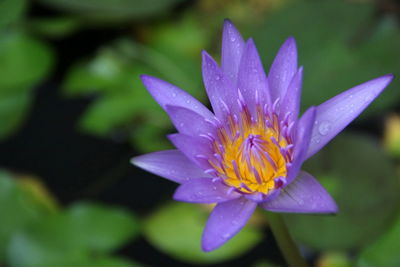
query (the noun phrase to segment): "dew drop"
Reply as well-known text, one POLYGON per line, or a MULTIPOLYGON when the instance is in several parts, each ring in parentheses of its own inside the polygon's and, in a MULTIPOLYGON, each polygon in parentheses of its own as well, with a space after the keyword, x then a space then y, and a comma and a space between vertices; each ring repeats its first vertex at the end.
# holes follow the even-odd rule
POLYGON ((364 101, 366 102, 370 102, 373 98, 373 96, 371 95, 367 95, 366 97, 365 95, 364 101))
POLYGON ((328 134, 332 127, 330 122, 324 121, 320 123, 318 128, 318 132, 322 135, 324 136, 328 134))
POLYGON ((236 40, 236 38, 232 36, 230 39, 231 42, 235 42, 236 40))
POLYGON ((221 236, 225 239, 228 239, 230 236, 230 234, 226 233, 221 236))
POLYGON ((176 97, 178 95, 176 93, 172 93, 172 97, 176 97))
POLYGON ((216 75, 215 78, 216 80, 220 80, 221 79, 220 75, 216 75))

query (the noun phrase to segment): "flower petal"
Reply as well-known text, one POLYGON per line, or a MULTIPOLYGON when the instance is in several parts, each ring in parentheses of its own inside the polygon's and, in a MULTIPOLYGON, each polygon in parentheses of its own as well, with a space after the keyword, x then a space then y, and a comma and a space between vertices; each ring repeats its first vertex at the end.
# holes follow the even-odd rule
POLYGON ((336 213, 338 210, 336 203, 325 189, 320 184, 316 179, 306 172, 301 172, 299 176, 288 186, 282 190, 280 195, 276 198, 270 201, 267 201, 261 204, 263 208, 270 211, 283 212, 306 213, 336 213))
POLYGON ((218 248, 230 239, 241 230, 253 213, 258 203, 242 198, 233 200, 217 204, 217 205, 212 212, 205 227, 202 238, 202 249, 207 252, 218 248))
POLYGON ((205 118, 193 111, 183 107, 166 105, 166 110, 170 117, 177 130, 181 133, 189 135, 198 135, 202 134, 206 135, 209 134, 214 137, 216 131, 215 126, 211 123, 205 120, 205 118))
POLYGON ((297 50, 295 40, 293 37, 289 37, 281 47, 278 52, 272 64, 269 72, 268 77, 271 99, 273 103, 278 97, 282 100, 286 93, 286 91, 293 77, 297 71, 297 50))
POLYGON ((242 37, 239 32, 231 22, 230 20, 226 19, 224 22, 224 26, 222 40, 221 63, 221 67, 224 74, 231 80, 233 84, 236 84, 239 67, 242 56, 243 51, 245 44, 242 37))
POLYGON ((288 87, 285 95, 283 99, 282 98, 282 103, 280 111, 280 115, 282 119, 283 118, 285 117, 287 113, 291 113, 290 117, 292 121, 293 120, 296 120, 298 116, 300 107, 301 91, 302 85, 303 71, 303 67, 300 67, 296 74, 295 74, 288 87))
POLYGON ((323 103, 317 107, 316 122, 313 129, 311 142, 307 153, 306 158, 310 157, 320 150, 324 146, 353 120, 374 100, 393 79, 393 75, 389 74, 364 83, 350 89, 338 95, 323 103))
POLYGON ((212 159, 213 155, 212 149, 210 141, 205 138, 196 136, 191 136, 184 134, 177 133, 179 134, 172 134, 167 136, 173 144, 187 157, 193 162, 197 164, 201 168, 207 169, 212 168, 208 161, 208 159, 212 159))
POLYGON ((184 107, 192 110, 207 119, 213 118, 214 116, 210 110, 209 110, 201 103, 186 92, 171 84, 157 78, 146 75, 141 75, 141 79, 143 83, 149 92, 152 96, 160 105, 164 110, 167 105, 171 105, 184 107))
POLYGON ((251 38, 246 44, 246 46, 242 58, 239 69, 238 80, 238 86, 244 98, 247 105, 255 115, 255 110, 256 104, 261 104, 262 108, 266 104, 270 105, 271 103, 269 93, 267 78, 254 42, 251 38))
POLYGON ((218 203, 238 198, 242 195, 238 193, 233 191, 220 180, 215 180, 212 178, 206 178, 204 179, 198 179, 190 181, 179 186, 174 195, 174 199, 180 201, 195 203, 206 203, 210 204, 214 203, 218 203))
POLYGON ((233 85, 233 84, 224 74, 220 68, 211 56, 207 54, 207 52, 203 51, 202 64, 203 81, 210 101, 214 112, 219 119, 224 120, 227 112, 233 112, 235 115, 238 111, 238 102, 237 104, 238 94, 237 89, 233 85))
POLYGON ((310 107, 302 116, 298 122, 295 140, 294 155, 293 157, 294 159, 291 166, 289 168, 287 176, 287 183, 290 183, 297 175, 300 170, 301 166, 303 163, 310 144, 313 126, 315 123, 316 111, 316 107, 310 107))
POLYGON ((147 154, 135 157, 131 159, 131 163, 136 166, 152 173, 160 176, 175 182, 180 183, 186 182, 196 178, 205 177, 209 177, 209 175, 205 174, 203 170, 197 166, 186 157, 183 153, 178 150, 166 150, 147 154))

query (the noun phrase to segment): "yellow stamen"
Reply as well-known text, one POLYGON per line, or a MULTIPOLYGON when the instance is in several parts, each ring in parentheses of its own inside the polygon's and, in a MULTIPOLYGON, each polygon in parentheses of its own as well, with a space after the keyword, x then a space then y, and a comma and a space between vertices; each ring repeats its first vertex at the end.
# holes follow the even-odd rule
MULTIPOLYGON (((282 155, 281 148, 285 148, 289 143, 285 137, 281 136, 278 117, 275 114, 270 117, 266 117, 258 107, 256 121, 252 120, 247 112, 242 112, 239 121, 235 121, 230 115, 227 120, 228 127, 220 128, 218 134, 219 140, 214 141, 214 147, 215 153, 219 155, 222 160, 217 163, 210 161, 211 164, 223 179, 225 183, 229 186, 235 187, 238 191, 249 194, 259 192, 267 194, 276 187, 275 180, 280 177, 285 178, 287 174, 287 164, 289 159, 284 155, 282 155), (273 126, 268 128, 267 124, 273 126), (269 123, 264 122, 269 119, 269 123), (222 144, 223 149, 219 148, 222 144)), ((291 153, 291 148, 288 152, 291 153)))

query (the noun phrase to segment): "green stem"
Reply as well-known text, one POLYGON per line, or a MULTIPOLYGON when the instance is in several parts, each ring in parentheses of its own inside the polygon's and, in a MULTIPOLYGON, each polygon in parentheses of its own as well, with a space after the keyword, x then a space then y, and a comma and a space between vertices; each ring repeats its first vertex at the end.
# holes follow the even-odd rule
POLYGON ((277 243, 289 267, 307 267, 308 265, 304 259, 300 254, 298 249, 296 245, 292 239, 288 231, 285 223, 280 214, 276 213, 268 213, 268 221, 277 243))

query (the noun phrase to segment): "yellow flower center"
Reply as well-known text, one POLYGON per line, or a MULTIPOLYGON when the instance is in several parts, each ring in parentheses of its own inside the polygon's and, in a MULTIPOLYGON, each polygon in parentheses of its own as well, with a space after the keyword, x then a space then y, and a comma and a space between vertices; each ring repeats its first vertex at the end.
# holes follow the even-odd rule
POLYGON ((257 119, 252 118, 248 110, 244 109, 241 113, 240 118, 230 115, 227 117, 227 121, 224 127, 220 127, 218 131, 218 139, 213 144, 217 161, 210 161, 210 163, 227 185, 235 188, 240 192, 249 194, 258 192, 267 194, 272 190, 281 186, 287 174, 287 164, 292 161, 292 141, 290 137, 281 131, 288 126, 281 125, 276 114, 272 113, 262 112, 261 108, 257 106, 257 119))

